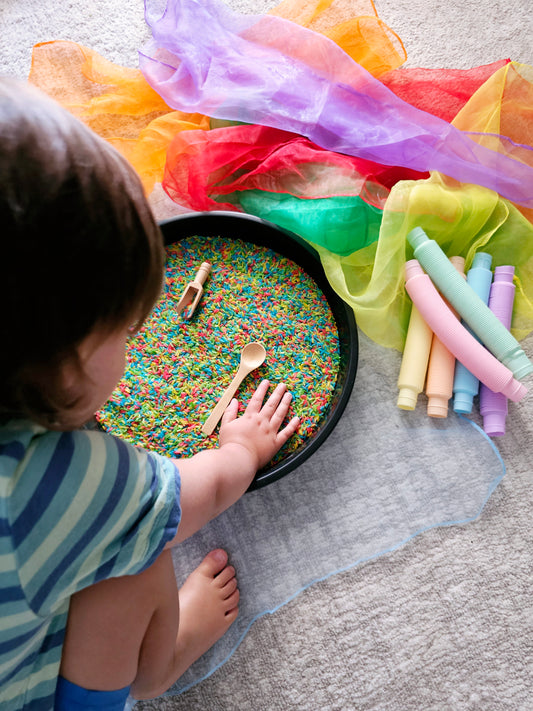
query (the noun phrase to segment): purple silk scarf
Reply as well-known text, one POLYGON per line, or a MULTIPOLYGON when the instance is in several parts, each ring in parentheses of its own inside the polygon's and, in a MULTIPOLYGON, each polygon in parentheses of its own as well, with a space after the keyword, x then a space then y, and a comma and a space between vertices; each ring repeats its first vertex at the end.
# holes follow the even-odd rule
MULTIPOLYGON (((152 31, 153 39, 140 53, 140 67, 146 79, 171 107, 187 112, 197 112, 218 118, 270 126, 306 136, 322 147, 388 165, 403 166, 419 171, 435 170, 463 182, 482 185, 519 204, 533 208, 533 167, 504 154, 514 146, 507 138, 499 142, 502 152, 497 152, 480 144, 448 123, 401 100, 328 38, 284 19, 270 15, 240 15, 216 0, 168 0, 165 7, 161 0, 145 0, 146 20, 152 31)), ((533 148, 523 147, 527 155, 533 156, 533 148)))

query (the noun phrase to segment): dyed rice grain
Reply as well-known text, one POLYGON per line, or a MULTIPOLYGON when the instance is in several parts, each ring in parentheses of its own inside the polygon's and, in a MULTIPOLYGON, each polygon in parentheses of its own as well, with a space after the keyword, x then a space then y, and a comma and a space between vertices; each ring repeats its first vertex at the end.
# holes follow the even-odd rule
POLYGON ((132 443, 171 457, 188 457, 204 448, 217 446, 217 430, 208 439, 201 434, 201 427, 238 368, 240 352, 248 341, 262 341, 267 351, 265 363, 245 379, 237 394, 242 409, 261 380, 267 378, 273 385, 284 381, 294 398, 290 415, 297 414, 302 418, 299 430, 276 457, 277 461, 296 449, 315 433, 328 410, 339 367, 339 343, 335 320, 325 297, 311 277, 295 263, 269 249, 238 240, 229 240, 217 237, 190 237, 167 247, 166 279, 164 292, 146 323, 128 346, 126 373, 97 418, 104 428, 132 443), (203 261, 211 262, 212 270, 204 286, 204 295, 191 320, 178 316, 175 310, 178 300, 203 261))

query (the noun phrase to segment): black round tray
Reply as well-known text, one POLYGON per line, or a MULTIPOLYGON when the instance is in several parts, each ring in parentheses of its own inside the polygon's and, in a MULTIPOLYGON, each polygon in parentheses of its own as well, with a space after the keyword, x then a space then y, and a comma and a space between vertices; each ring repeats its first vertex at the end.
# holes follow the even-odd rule
POLYGON ((222 211, 212 211, 183 214, 160 222, 165 244, 171 244, 190 236, 218 236, 228 239, 240 239, 256 245, 268 247, 283 256, 290 259, 306 271, 314 280, 326 297, 335 319, 339 337, 340 359, 337 379, 328 410, 315 434, 282 460, 259 471, 250 486, 249 491, 259 488, 279 479, 292 471, 310 457, 323 443, 333 430, 346 406, 353 388, 356 375, 358 359, 358 334, 353 310, 334 292, 325 275, 317 252, 298 235, 252 215, 222 211))

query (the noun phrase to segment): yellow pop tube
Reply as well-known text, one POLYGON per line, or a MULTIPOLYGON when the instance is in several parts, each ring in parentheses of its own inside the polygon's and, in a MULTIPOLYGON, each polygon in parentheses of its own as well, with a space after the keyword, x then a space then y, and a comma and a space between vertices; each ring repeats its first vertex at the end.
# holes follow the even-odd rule
POLYGON ((397 405, 400 409, 409 410, 415 410, 418 394, 423 390, 425 381, 433 334, 413 303, 398 380, 399 393, 397 405))

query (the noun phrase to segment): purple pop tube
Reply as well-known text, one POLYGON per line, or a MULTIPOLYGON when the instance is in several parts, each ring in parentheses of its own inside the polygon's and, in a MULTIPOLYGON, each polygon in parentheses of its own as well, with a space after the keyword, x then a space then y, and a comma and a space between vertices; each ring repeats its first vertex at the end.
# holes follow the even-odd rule
MULTIPOLYGON (((513 282, 514 270, 513 266, 506 265, 495 268, 493 282, 491 287, 488 305, 491 310, 508 330, 510 330, 515 292, 515 286, 513 282)), ((479 396, 480 412, 483 418, 483 429, 490 436, 504 436, 506 427, 506 418, 508 411, 508 402, 506 396, 502 393, 493 392, 490 388, 481 383, 479 396)))
POLYGON ((406 281, 405 287, 413 302, 430 328, 444 344, 467 369, 494 392, 501 392, 515 402, 521 400, 527 392, 525 386, 515 379, 511 371, 499 361, 461 324, 447 305, 417 260, 409 260, 405 266, 406 281))

